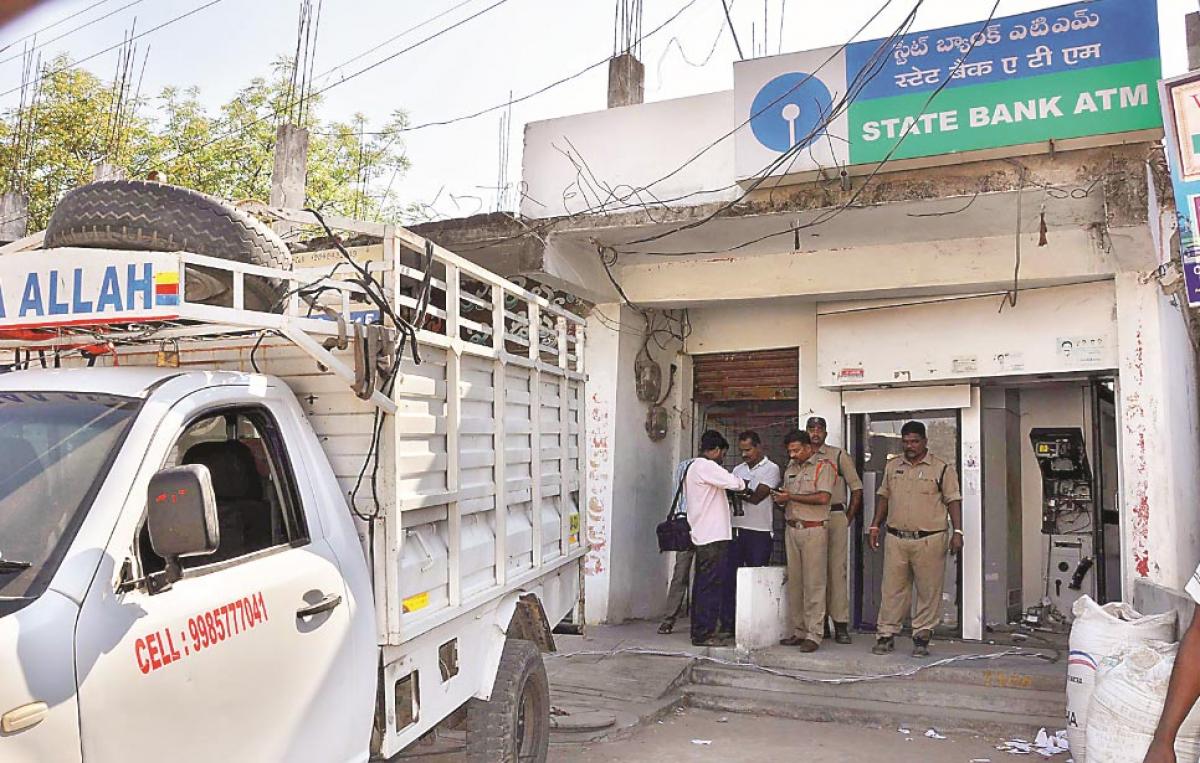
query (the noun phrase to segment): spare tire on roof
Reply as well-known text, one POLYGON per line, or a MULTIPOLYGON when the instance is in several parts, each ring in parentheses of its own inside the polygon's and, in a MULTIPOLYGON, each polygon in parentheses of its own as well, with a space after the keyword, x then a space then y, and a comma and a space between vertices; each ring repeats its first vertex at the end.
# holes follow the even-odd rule
MULTIPOLYGON (((281 238, 257 219, 217 198, 189 189, 151 181, 131 180, 109 180, 92 183, 70 191, 60 200, 48 223, 43 244, 44 248, 73 247, 147 251, 183 251, 265 267, 292 270, 291 254, 281 238)), ((185 299, 194 302, 232 306, 232 277, 228 272, 188 266, 185 299)), ((245 280, 244 307, 254 310, 277 310, 287 290, 287 281, 248 276, 245 280)))

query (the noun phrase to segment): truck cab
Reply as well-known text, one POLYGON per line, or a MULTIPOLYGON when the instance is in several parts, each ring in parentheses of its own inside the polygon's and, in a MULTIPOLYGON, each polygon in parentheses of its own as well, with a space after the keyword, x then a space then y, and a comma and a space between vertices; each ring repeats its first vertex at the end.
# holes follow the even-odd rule
POLYGON ((249 760, 360 760, 373 709, 376 655, 370 581, 357 535, 324 455, 289 389, 274 378, 242 374, 136 369, 36 370, 0 376, 1 535, 4 571, 0 584, 0 660, 11 679, 0 684, 0 709, 35 726, 3 743, 5 760, 126 760, 132 746, 188 742, 187 758, 211 759, 237 748, 249 760), (150 544, 146 524, 149 485, 156 472, 186 463, 204 464, 212 475, 221 535, 216 553, 182 560, 182 577, 155 593, 145 581, 165 565, 150 544))
MULTIPOLYGON (((579 607, 582 543, 583 318, 396 226, 340 220, 341 229, 380 240, 359 261, 339 243, 318 268, 287 268, 247 261, 248 251, 287 261, 287 248, 259 221, 192 191, 139 181, 108 181, 79 189, 111 224, 103 230, 170 232, 170 209, 184 208, 232 242, 220 252, 144 251, 87 241, 96 226, 65 217, 73 244, 57 246, 40 234, 0 248, 0 676, 0 761, 124 761, 136 750, 168 751, 173 761, 358 761, 395 755, 443 723, 464 724, 471 763, 546 759, 550 695, 540 652, 554 649, 551 627, 579 607), (253 246, 231 238, 253 229, 253 246)), ((295 224, 328 226, 316 213, 264 209, 295 224)))

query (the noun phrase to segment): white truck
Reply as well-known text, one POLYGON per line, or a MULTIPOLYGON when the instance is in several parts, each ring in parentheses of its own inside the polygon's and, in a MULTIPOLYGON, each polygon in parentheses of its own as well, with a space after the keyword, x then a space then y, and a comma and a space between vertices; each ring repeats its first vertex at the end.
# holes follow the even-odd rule
MULTIPOLYGON (((327 240, 326 265, 289 269, 282 241, 245 212, 171 185, 115 181, 78 188, 61 203, 46 232, 0 248, 0 352, 9 371, 0 375, 0 761, 109 763, 161 756, 176 761, 359 761, 393 756, 441 724, 465 727, 466 755, 472 761, 544 761, 549 730, 549 694, 540 652, 553 648, 552 627, 577 607, 584 545, 580 523, 583 331, 580 318, 396 226, 331 219, 332 226, 376 242, 353 252, 327 240)), ((286 224, 314 226, 314 213, 259 209, 286 224)))

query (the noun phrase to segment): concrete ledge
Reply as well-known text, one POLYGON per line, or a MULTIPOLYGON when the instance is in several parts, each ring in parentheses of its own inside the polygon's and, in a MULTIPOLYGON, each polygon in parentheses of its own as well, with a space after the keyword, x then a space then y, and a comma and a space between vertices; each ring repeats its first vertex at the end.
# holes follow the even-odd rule
POLYGON ((1190 626, 1195 611, 1195 602, 1185 593, 1138 578, 1134 583, 1133 607, 1141 613, 1147 615, 1176 611, 1178 619, 1178 633, 1180 637, 1190 626))

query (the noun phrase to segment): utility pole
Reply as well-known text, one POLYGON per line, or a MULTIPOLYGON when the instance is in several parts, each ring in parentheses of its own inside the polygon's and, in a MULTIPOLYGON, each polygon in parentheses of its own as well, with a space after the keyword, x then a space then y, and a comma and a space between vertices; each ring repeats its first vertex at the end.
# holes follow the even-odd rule
MULTIPOLYGON (((312 78, 322 3, 318 0, 314 14, 313 0, 300 0, 295 57, 292 61, 291 74, 286 101, 287 112, 277 128, 269 204, 275 207, 300 208, 306 204, 307 162, 310 134, 303 126, 307 120, 312 88, 312 78)), ((285 235, 299 227, 292 223, 278 221, 271 226, 279 235, 285 235)))
MULTIPOLYGON (((293 124, 283 123, 277 127, 270 195, 269 200, 271 206, 280 207, 299 208, 304 206, 306 197, 307 163, 309 140, 309 130, 293 124)), ((273 227, 281 234, 294 227, 290 224, 277 222, 273 227)))

